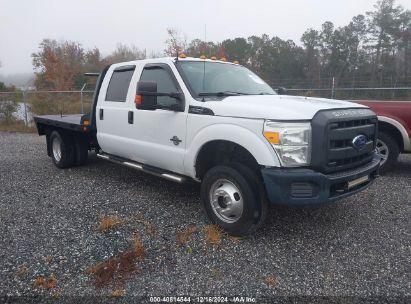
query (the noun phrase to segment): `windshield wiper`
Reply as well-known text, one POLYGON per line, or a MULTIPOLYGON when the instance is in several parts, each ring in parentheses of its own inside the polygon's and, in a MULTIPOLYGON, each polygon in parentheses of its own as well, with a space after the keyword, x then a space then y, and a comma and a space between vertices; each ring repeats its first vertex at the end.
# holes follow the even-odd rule
POLYGON ((244 95, 248 95, 250 94, 240 92, 230 91, 224 91, 220 92, 202 92, 197 95, 200 96, 229 96, 244 95))

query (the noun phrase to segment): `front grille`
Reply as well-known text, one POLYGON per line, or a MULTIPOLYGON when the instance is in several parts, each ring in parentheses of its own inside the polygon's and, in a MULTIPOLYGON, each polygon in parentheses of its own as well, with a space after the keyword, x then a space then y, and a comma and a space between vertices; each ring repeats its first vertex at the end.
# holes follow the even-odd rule
POLYGON ((370 125, 374 123, 373 120, 374 119, 359 119, 355 120, 351 120, 347 121, 336 122, 331 125, 332 128, 346 128, 359 126, 370 125))
POLYGON ((351 109, 349 110, 340 110, 324 111, 319 113, 314 117, 312 125, 313 127, 313 149, 312 166, 320 171, 328 173, 351 169, 363 165, 372 160, 375 148, 377 132, 377 118, 373 112, 367 109, 351 109), (360 135, 365 135, 365 141, 363 147, 359 148, 354 147, 353 139, 360 135))
POLYGON ((369 161, 370 156, 372 157, 372 153, 371 156, 370 153, 365 153, 363 154, 355 157, 351 157, 339 159, 333 159, 330 161, 329 161, 327 165, 330 167, 339 167, 352 164, 361 163, 365 160, 369 161))
POLYGON ((372 158, 375 147, 375 141, 377 125, 375 119, 351 119, 342 121, 330 122, 328 126, 328 145, 327 162, 328 172, 346 169, 361 165, 371 160, 372 158), (353 138, 359 135, 366 135, 366 144, 360 149, 358 149, 353 146, 353 138))

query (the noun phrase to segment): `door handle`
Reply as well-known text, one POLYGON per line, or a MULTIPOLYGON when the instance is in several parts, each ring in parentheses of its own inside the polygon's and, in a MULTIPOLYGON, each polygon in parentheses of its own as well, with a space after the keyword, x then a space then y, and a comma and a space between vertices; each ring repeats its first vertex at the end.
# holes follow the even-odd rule
POLYGON ((128 114, 128 122, 129 124, 133 124, 134 120, 134 113, 133 111, 129 111, 128 114))
POLYGON ((104 111, 105 110, 101 109, 99 111, 99 119, 102 120, 104 119, 104 111))

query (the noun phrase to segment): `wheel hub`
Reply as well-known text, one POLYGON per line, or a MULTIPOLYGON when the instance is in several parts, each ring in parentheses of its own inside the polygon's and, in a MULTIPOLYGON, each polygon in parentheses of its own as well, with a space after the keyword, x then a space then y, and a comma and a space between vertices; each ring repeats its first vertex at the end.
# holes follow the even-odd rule
POLYGON ((236 185, 232 182, 226 179, 220 179, 213 183, 210 189, 210 198, 212 209, 219 219, 227 223, 232 223, 237 221, 241 217, 243 210, 243 200, 242 195, 240 191, 236 185))
POLYGON ((389 156, 389 149, 387 145, 382 141, 379 139, 377 139, 377 143, 376 147, 377 151, 379 154, 381 158, 381 166, 385 164, 389 156))
POLYGON ((55 160, 59 162, 61 159, 61 142, 56 136, 53 140, 52 145, 52 149, 53 155, 55 159, 55 160))

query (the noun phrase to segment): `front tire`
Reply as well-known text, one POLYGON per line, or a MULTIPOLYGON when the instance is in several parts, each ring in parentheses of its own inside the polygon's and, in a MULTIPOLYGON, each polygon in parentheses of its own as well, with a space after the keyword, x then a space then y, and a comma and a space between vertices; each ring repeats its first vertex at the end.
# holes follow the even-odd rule
POLYGON ((262 199, 260 191, 261 187, 257 183, 258 179, 254 172, 245 166, 238 165, 228 166, 221 165, 212 168, 207 172, 203 179, 201 186, 201 199, 203 207, 210 220, 217 225, 232 235, 240 236, 247 235, 255 231, 264 221, 267 208, 265 200, 262 199))
POLYGON ((73 144, 71 138, 67 135, 62 132, 53 131, 50 136, 51 155, 53 162, 57 167, 62 169, 71 167, 74 163, 74 157, 73 144))
POLYGON ((377 143, 377 150, 381 157, 380 172, 383 174, 391 170, 398 158, 400 151, 398 144, 389 133, 379 132, 377 143))

